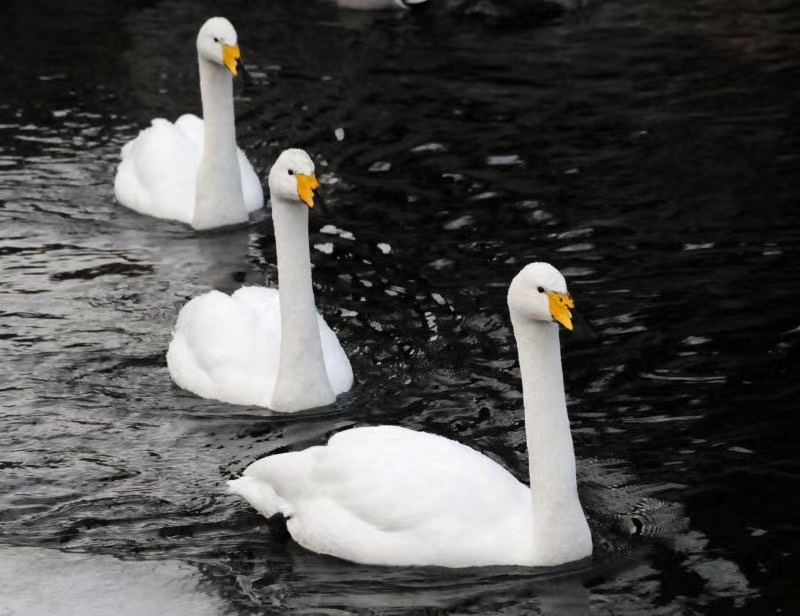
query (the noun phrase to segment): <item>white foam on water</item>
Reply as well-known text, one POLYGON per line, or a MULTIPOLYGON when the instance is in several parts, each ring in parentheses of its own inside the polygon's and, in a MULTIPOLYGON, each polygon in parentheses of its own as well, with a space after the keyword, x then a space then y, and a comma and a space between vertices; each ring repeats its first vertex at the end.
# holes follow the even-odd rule
POLYGON ((196 568, 186 563, 174 560, 142 561, 125 561, 109 556, 65 552, 40 548, 0 547, 0 616, 155 616, 170 615, 217 616, 225 613, 222 600, 199 588, 201 578, 196 568))

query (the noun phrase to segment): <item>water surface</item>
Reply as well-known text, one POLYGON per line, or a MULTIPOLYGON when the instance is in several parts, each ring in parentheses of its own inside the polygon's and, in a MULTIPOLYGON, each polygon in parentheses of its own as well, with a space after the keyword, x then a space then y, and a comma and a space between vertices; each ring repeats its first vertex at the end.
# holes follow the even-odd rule
POLYGON ((304 146, 316 159, 330 208, 311 220, 316 301, 352 359, 358 384, 330 408, 290 417, 199 399, 172 386, 163 357, 177 312, 188 299, 213 287, 230 292, 242 284, 276 284, 275 253, 268 210, 245 229, 206 235, 132 213, 115 204, 111 185, 120 147, 153 117, 200 113, 194 46, 196 29, 218 6, 180 1, 58 3, 42 1, 2 5, 5 87, 0 98, 0 458, 2 462, 0 571, 16 584, 2 584, 3 603, 24 614, 55 596, 90 613, 107 613, 86 602, 99 580, 135 606, 136 587, 177 602, 173 613, 270 614, 669 614, 788 613, 797 606, 798 524, 789 503, 797 482, 798 287, 800 231, 797 201, 800 13, 790 1, 665 3, 610 0, 553 22, 510 29, 482 20, 461 19, 440 5, 421 15, 369 15, 340 11, 327 2, 226 3, 225 13, 237 27, 245 59, 259 84, 236 97, 238 139, 262 176, 283 147, 304 146), (306 552, 223 490, 224 481, 267 453, 319 444, 336 431, 357 425, 392 423, 435 432, 476 446, 523 478, 527 475, 518 373, 504 293, 522 264, 546 259, 564 271, 586 327, 562 341, 580 492, 596 538, 594 559, 554 570, 488 568, 459 571, 360 567, 306 552))

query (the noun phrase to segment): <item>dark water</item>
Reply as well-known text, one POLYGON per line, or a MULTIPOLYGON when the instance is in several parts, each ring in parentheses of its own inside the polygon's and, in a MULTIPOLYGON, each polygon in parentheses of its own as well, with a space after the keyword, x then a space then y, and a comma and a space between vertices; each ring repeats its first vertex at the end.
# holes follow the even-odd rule
POLYGON ((365 15, 341 12, 327 2, 225 2, 224 13, 237 27, 246 61, 260 84, 237 97, 239 142, 263 175, 283 147, 305 146, 317 160, 331 208, 311 220, 316 300, 352 358, 358 385, 326 411, 287 417, 195 398, 171 385, 164 357, 174 319, 184 301, 213 287, 230 291, 244 282, 275 284, 275 252, 268 212, 247 229, 200 237, 181 226, 139 216, 115 205, 111 184, 120 147, 153 117, 199 111, 194 36, 203 19, 222 10, 214 3, 140 1, 65 3, 11 0, 1 4, 3 85, 0 101, 0 424, 1 614, 771 614, 798 610, 798 456, 800 216, 797 181, 800 164, 800 10, 790 0, 607 1, 549 24, 502 28, 483 20, 462 20, 439 6, 423 15, 365 15), (224 491, 223 482, 266 453, 321 443, 332 432, 355 425, 397 422, 469 442, 526 478, 521 399, 505 299, 506 285, 523 264, 535 259, 550 260, 566 274, 579 311, 594 333, 563 336, 565 370, 582 496, 596 537, 593 561, 554 570, 503 568, 456 571, 361 567, 308 553, 224 491))

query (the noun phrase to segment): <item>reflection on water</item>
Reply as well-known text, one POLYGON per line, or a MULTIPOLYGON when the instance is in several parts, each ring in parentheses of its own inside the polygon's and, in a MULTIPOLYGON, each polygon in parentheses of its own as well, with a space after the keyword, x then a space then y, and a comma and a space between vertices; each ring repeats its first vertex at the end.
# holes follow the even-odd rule
POLYGON ((288 417, 198 399, 170 384, 164 357, 177 310, 190 298, 215 287, 228 293, 242 284, 276 284, 275 255, 269 211, 243 229, 198 235, 180 225, 141 217, 113 203, 112 180, 120 147, 153 117, 199 110, 193 42, 197 26, 214 10, 207 2, 95 2, 74 5, 5 3, 0 9, 6 28, 0 57, 8 73, 0 104, 0 438, 2 540, 3 548, 0 567, 84 589, 138 566, 155 569, 182 612, 315 613, 633 614, 770 613, 796 605, 797 527, 785 501, 797 472, 797 286, 799 233, 795 183, 800 150, 793 119, 798 106, 797 9, 782 0, 735 6, 716 0, 687 5, 610 0, 535 28, 465 20, 443 2, 422 13, 340 13, 333 2, 310 2, 301 19, 289 0, 254 6, 234 0, 224 9, 238 29, 246 62, 260 84, 237 95, 238 139, 263 176, 281 148, 306 147, 316 159, 330 209, 310 217, 317 304, 351 356, 358 383, 331 408, 288 417), (594 559, 555 570, 489 569, 455 571, 359 567, 306 552, 223 490, 223 482, 266 453, 316 445, 338 430, 362 424, 396 423, 453 437, 486 452, 523 479, 527 475, 518 373, 505 299, 508 282, 526 261, 549 259, 565 273, 586 326, 562 341, 581 492, 596 540, 594 559), (44 547, 83 552, 64 556, 44 547))

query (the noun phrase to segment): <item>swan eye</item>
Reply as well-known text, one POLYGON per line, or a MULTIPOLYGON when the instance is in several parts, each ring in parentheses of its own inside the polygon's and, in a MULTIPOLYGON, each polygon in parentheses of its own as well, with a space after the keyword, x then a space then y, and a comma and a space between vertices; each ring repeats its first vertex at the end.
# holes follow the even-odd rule
POLYGON ((213 39, 215 43, 219 43, 219 38, 215 36, 213 39))
POLYGON ((544 293, 545 291, 543 287, 541 286, 540 285, 537 289, 539 293, 544 293))
POLYGON ((289 169, 288 172, 289 175, 294 175, 294 171, 291 169, 289 169))

